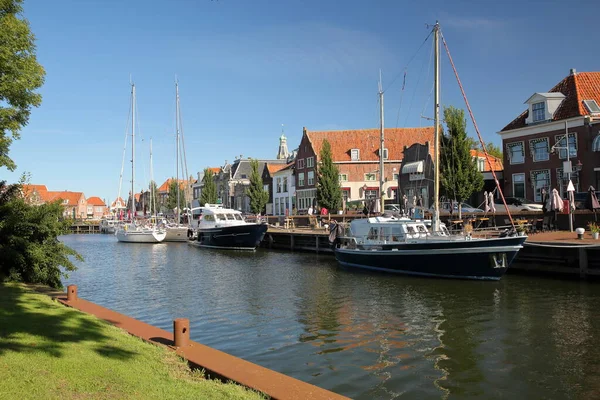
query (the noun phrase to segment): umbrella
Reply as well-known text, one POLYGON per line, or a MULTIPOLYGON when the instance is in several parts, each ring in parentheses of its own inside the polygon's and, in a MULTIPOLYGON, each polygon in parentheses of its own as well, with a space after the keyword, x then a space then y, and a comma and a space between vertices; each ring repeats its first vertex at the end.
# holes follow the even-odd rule
POLYGON ((549 209, 552 211, 557 211, 562 212, 564 207, 564 204, 560 195, 557 189, 555 187, 552 191, 552 193, 550 197, 549 195, 550 205, 549 209))
POLYGON ((493 192, 489 192, 488 196, 489 200, 489 206, 492 213, 495 213, 496 211, 494 200, 494 197, 493 192))

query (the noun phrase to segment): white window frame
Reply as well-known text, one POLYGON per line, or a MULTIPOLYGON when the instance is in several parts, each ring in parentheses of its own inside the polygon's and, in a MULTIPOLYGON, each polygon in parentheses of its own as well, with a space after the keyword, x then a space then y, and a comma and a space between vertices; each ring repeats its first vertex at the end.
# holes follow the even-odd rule
POLYGON ((539 170, 534 170, 530 171, 531 181, 534 193, 534 201, 538 202, 542 202, 542 196, 541 191, 545 188, 547 193, 549 192, 551 183, 551 169, 541 169, 539 170), (538 187, 538 183, 537 176, 547 172, 548 178, 546 181, 547 185, 544 187, 538 187))
POLYGON ((306 167, 309 168, 314 167, 314 157, 310 157, 306 158, 306 167))
POLYGON ((375 173, 365 173, 364 176, 364 181, 376 181, 377 177, 375 173), (372 176, 372 179, 370 179, 368 178, 372 176))
POLYGON ((344 182, 348 181, 348 174, 344 173, 340 173, 339 176, 339 180, 340 182, 344 182))
POLYGON ((545 120, 546 118, 546 105, 544 101, 540 102, 534 103, 531 105, 532 113, 532 122, 540 122, 545 120), (539 107, 541 104, 541 108, 539 107), (535 107, 538 106, 537 108, 535 107))
POLYGON ((360 150, 356 148, 352 148, 354 149, 351 149, 351 160, 354 161, 360 161, 360 150))
POLYGON ((286 176, 282 178, 282 193, 287 193, 288 191, 288 181, 287 176, 286 176))
POLYGON ((305 184, 305 176, 304 172, 302 172, 298 174, 298 185, 299 187, 303 187, 305 184))
POLYGON ((516 180, 515 177, 518 176, 522 176, 523 178, 524 179, 520 182, 517 183, 521 184, 522 182, 523 188, 523 198, 527 198, 526 195, 526 182, 525 173, 514 173, 516 174, 512 174, 512 191, 513 197, 518 197, 515 192, 515 184, 516 180))
POLYGON ((307 183, 310 187, 310 185, 314 185, 314 171, 308 171, 307 178, 307 183))
POLYGON ((511 165, 522 164, 525 162, 525 142, 523 141, 519 141, 515 142, 507 143, 506 147, 507 153, 508 158, 511 165), (515 162, 512 155, 513 153, 511 149, 515 147, 519 146, 520 144, 522 151, 522 161, 518 162, 515 162))
MULTIPOLYGON (((547 137, 542 137, 544 138, 531 139, 529 142, 530 150, 532 158, 534 162, 539 162, 548 161, 550 158, 550 153, 549 138, 547 137), (536 146, 540 143, 544 143, 545 141, 545 146, 546 150, 545 157, 543 157, 538 159, 536 150, 536 146)), ((539 149, 542 150, 542 148, 539 149)))
POLYGON ((304 167, 304 159, 298 159, 297 163, 298 165, 298 169, 303 169, 304 167))
POLYGON ((386 160, 388 159, 389 153, 387 148, 384 148, 383 151, 383 159, 386 160))
POLYGON ((555 145, 558 147, 563 147, 557 149, 559 153, 558 154, 560 159, 567 159, 567 150, 565 147, 569 147, 569 158, 573 158, 577 157, 578 145, 578 141, 576 133, 570 132, 567 139, 565 136, 567 135, 555 135, 555 145), (562 140, 568 139, 567 140, 568 145, 566 146, 562 144, 562 140), (573 148, 574 151, 572 151, 571 146, 571 141, 572 137, 574 139, 573 148))

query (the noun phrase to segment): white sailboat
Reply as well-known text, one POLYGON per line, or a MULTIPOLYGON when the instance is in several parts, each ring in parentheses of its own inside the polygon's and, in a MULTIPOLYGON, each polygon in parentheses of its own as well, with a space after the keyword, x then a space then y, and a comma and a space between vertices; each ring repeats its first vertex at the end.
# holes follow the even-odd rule
POLYGON ((166 231, 154 224, 147 222, 139 223, 136 219, 135 192, 134 188, 135 174, 135 108, 136 104, 135 85, 132 85, 131 97, 132 101, 131 105, 132 115, 132 162, 131 193, 131 205, 130 210, 131 220, 120 225, 115 232, 118 241, 132 243, 160 243, 165 239, 166 231))
MULTIPOLYGON (((421 276, 468 279, 497 280, 501 278, 522 247, 526 237, 518 235, 515 230, 493 238, 484 238, 474 237, 469 233, 455 235, 448 232, 439 219, 439 154, 440 132, 439 41, 440 31, 437 22, 433 29, 435 48, 435 65, 434 76, 435 88, 434 113, 435 117, 434 162, 434 210, 431 230, 425 221, 414 220, 392 216, 382 216, 352 220, 350 227, 350 235, 344 237, 340 229, 334 226, 330 236, 337 261, 345 267, 421 276)), ((381 140, 380 158, 383 153, 384 144, 383 131, 383 91, 380 86, 380 106, 381 140)), ((383 162, 381 158, 380 171, 383 171, 383 162)), ((496 179, 496 183, 501 195, 501 189, 496 179)))
POLYGON ((167 223, 166 228, 166 236, 165 241, 172 242, 174 241, 179 242, 183 242, 188 240, 188 232, 189 228, 188 224, 181 224, 180 201, 180 184, 179 180, 180 154, 179 152, 180 148, 180 107, 178 85, 176 80, 176 160, 177 170, 176 174, 177 190, 177 199, 176 218, 174 222, 167 223))

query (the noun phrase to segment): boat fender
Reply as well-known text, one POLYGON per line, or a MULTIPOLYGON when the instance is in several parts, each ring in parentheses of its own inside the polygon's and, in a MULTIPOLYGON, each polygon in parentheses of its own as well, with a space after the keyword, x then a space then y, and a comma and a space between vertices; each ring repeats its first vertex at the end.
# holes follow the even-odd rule
POLYGON ((125 225, 124 228, 125 231, 129 230, 128 229, 128 225, 125 225))

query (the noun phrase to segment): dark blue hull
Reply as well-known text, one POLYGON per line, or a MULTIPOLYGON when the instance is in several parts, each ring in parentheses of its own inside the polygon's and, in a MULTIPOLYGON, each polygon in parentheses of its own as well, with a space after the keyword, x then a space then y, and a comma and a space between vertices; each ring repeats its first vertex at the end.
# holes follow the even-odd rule
POLYGON ((244 225, 239 225, 208 229, 198 230, 196 239, 193 244, 200 247, 231 249, 242 250, 255 250, 262 240, 268 228, 267 224, 246 224, 244 225))
POLYGON ((501 278, 516 256, 526 237, 509 237, 505 238, 482 240, 417 243, 405 243, 393 245, 384 245, 368 249, 355 249, 335 248, 335 257, 341 265, 346 267, 411 275, 448 278, 491 280, 497 280, 501 278))

